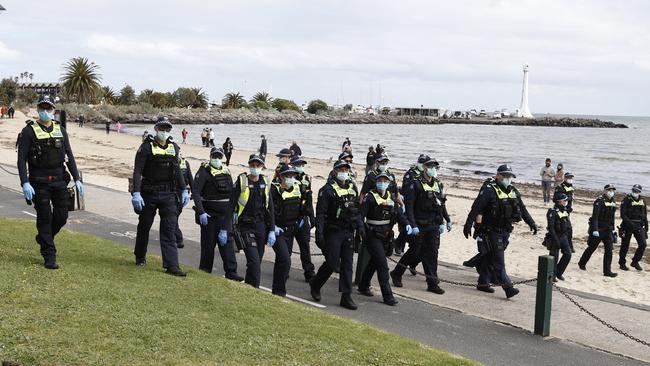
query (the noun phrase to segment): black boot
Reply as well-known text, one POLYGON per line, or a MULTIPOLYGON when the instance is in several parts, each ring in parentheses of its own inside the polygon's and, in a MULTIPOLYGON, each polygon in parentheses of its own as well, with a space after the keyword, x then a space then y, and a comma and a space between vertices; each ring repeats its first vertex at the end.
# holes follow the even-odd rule
POLYGON ((504 289, 505 293, 507 298, 511 298, 519 294, 519 290, 517 288, 513 287, 509 287, 504 289))
POLYGON ((178 266, 173 266, 168 268, 166 268, 168 269, 164 272, 173 276, 181 277, 185 277, 187 275, 185 271, 184 273, 178 266))
POLYGON ((494 288, 493 288, 489 286, 483 286, 479 285, 475 288, 479 291, 485 292, 488 293, 493 293, 495 292, 494 288))
POLYGON ((44 266, 47 270, 48 269, 54 270, 59 269, 59 266, 55 259, 49 259, 44 262, 44 266))
POLYGON ((608 273, 604 273, 604 276, 613 278, 616 277, 617 277, 617 273, 611 272, 606 272, 608 273))
POLYGON ((366 289, 360 288, 358 288, 358 292, 363 295, 369 297, 373 297, 374 295, 373 291, 369 288, 364 288, 366 289))
POLYGON ((350 294, 342 294, 340 304, 343 307, 350 310, 357 310, 357 308, 358 308, 356 304, 352 299, 350 294))
POLYGON ((146 266, 146 262, 147 263, 145 258, 136 258, 135 264, 139 267, 143 267, 146 266))
POLYGON ((233 273, 235 274, 230 274, 225 276, 225 278, 236 282, 242 282, 244 281, 244 277, 239 276, 237 273, 233 273))
POLYGON ((317 288, 315 287, 313 279, 309 282, 310 288, 310 293, 314 301, 318 302, 322 301, 321 300, 320 288, 317 288))
POLYGON ((314 278, 315 274, 314 272, 305 272, 304 274, 305 282, 309 283, 311 280, 312 279, 314 278))
POLYGON ((586 271, 586 264, 578 263, 579 268, 584 271, 586 271))
POLYGON ((631 266, 634 268, 639 271, 643 271, 643 269, 639 264, 638 262, 633 262, 632 261, 631 266))
POLYGON ((382 301, 387 305, 391 306, 395 306, 399 303, 398 302, 394 297, 389 297, 391 298, 386 298, 382 301))
POLYGON ((402 280, 401 276, 397 275, 394 271, 390 271, 390 276, 392 280, 394 286, 399 288, 403 287, 402 280))
POLYGON ((628 271, 630 269, 624 264, 619 264, 620 269, 624 271, 628 271))
POLYGON ((177 243, 177 248, 180 249, 184 248, 184 244, 182 241, 177 243))
POLYGON ((412 276, 416 276, 417 274, 416 266, 415 265, 411 265, 410 267, 409 265, 409 270, 412 276))
POLYGON ((436 285, 428 287, 427 290, 429 292, 430 292, 441 295, 445 293, 445 291, 436 284, 436 285))

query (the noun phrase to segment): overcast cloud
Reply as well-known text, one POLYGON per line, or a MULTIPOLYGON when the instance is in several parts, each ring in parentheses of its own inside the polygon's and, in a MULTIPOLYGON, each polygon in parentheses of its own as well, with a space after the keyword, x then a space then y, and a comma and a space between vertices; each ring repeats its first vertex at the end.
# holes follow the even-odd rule
POLYGON ((145 88, 173 91, 177 86, 198 86, 205 89, 211 100, 219 100, 226 92, 241 91, 248 97, 260 90, 270 91, 273 96, 291 98, 301 103, 317 97, 332 103, 439 106, 454 109, 517 109, 521 92, 522 64, 530 64, 530 106, 533 113, 554 113, 650 115, 647 90, 650 85, 650 24, 645 17, 650 13, 648 1, 531 1, 521 0, 461 1, 288 1, 178 1, 68 0, 48 1, 0 0, 7 11, 0 14, 0 77, 12 76, 24 71, 34 72, 36 81, 58 80, 62 64, 74 56, 85 56, 100 65, 104 83, 118 89, 128 83, 138 91, 145 88))

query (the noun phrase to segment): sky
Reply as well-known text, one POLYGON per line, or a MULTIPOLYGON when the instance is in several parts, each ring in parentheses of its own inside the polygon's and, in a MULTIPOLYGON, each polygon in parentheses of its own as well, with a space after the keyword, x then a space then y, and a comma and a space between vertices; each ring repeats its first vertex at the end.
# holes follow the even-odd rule
POLYGON ((608 1, 532 0, 430 1, 340 0, 206 1, 101 0, 85 1, 0 0, 7 11, 0 13, 0 77, 16 76, 25 71, 35 73, 34 81, 55 81, 60 77, 63 63, 76 56, 87 57, 101 67, 102 83, 118 90, 128 83, 138 91, 148 88, 170 92, 180 86, 204 88, 211 100, 220 100, 227 92, 241 92, 248 98, 258 91, 266 91, 275 97, 294 99, 298 104, 317 98, 336 104, 440 107, 454 110, 518 108, 521 99, 522 65, 530 65, 529 105, 533 114, 556 113, 615 115, 650 115, 648 99, 650 80, 650 2, 639 0, 608 1))

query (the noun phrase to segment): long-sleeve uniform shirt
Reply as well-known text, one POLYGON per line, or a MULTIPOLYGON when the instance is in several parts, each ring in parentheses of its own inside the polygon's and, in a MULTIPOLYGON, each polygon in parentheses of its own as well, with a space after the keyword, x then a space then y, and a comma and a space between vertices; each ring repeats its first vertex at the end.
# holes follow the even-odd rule
MULTIPOLYGON (((243 211, 238 218, 238 223, 243 224, 249 222, 265 222, 269 228, 275 228, 275 222, 273 200, 268 199, 268 208, 266 204, 267 199, 266 195, 267 185, 270 192, 271 180, 260 174, 258 181, 254 182, 246 175, 246 181, 250 194, 243 211)), ((238 203, 242 190, 240 179, 238 178, 234 185, 230 201, 230 206, 231 212, 237 213, 238 203)))
MULTIPOLYGON (((358 213, 350 218, 340 204, 340 200, 331 184, 337 184, 335 180, 330 179, 319 191, 316 209, 316 238, 321 237, 325 235, 327 227, 332 225, 345 230, 353 231, 363 228, 363 219, 360 208, 357 206, 358 213)), ((349 204, 350 208, 354 204, 359 205, 356 186, 350 182, 340 187, 343 189, 354 191, 354 202, 350 201, 349 204)))
POLYGON ((450 218, 446 208, 446 199, 443 184, 436 179, 432 179, 428 183, 421 175, 416 178, 410 180, 408 184, 404 189, 406 212, 408 220, 422 231, 428 231, 436 229, 436 225, 440 225, 445 222, 450 222, 450 218))
POLYGON ((640 230, 644 229, 648 233, 648 228, 647 207, 643 197, 639 197, 638 199, 634 199, 631 195, 628 195, 622 200, 620 214, 623 222, 623 226, 629 230, 640 230))
POLYGON ((410 223, 403 211, 397 204, 395 195, 386 191, 382 197, 376 189, 372 189, 364 198, 362 205, 362 213, 364 218, 373 220, 373 215, 384 206, 385 215, 390 222, 389 224, 375 225, 377 229, 382 231, 384 230, 388 231, 391 230, 394 224, 398 223, 404 226, 410 225, 410 223), (381 202, 377 202, 375 194, 379 196, 381 202))
MULTIPOLYGON (((134 166, 133 179, 133 192, 142 192, 143 174, 146 164, 156 164, 152 161, 155 159, 152 150, 152 143, 163 149, 167 149, 168 145, 161 146, 155 139, 149 138, 144 142, 142 143, 136 154, 134 166)), ((173 144, 175 150, 176 158, 169 161, 173 166, 173 175, 169 183, 175 186, 176 191, 179 192, 186 190, 185 178, 184 178, 179 165, 179 158, 180 147, 176 144, 168 140, 168 144, 173 144)))
POLYGON ((485 182, 473 204, 464 227, 470 227, 475 222, 477 215, 481 214, 483 217, 482 225, 489 227, 496 228, 508 231, 512 231, 512 224, 522 219, 531 227, 535 226, 535 222, 529 213, 517 189, 513 186, 506 188, 499 187, 495 180, 490 179, 485 182), (513 205, 511 207, 512 211, 510 215, 505 217, 507 213, 498 208, 506 205, 504 201, 500 207, 495 186, 503 193, 509 197, 508 202, 513 205))
MULTIPOLYGON (((79 173, 77 167, 70 145, 68 136, 64 127, 59 127, 63 136, 64 152, 65 156, 62 160, 60 166, 44 169, 29 166, 29 176, 36 177, 46 177, 50 176, 59 177, 63 177, 65 171, 64 160, 74 181, 79 180, 79 173)), ((30 154, 33 153, 36 142, 36 136, 31 124, 23 128, 18 146, 18 155, 17 166, 20 178, 21 186, 25 183, 29 182, 27 166, 30 154)), ((39 123, 34 122, 35 126, 48 133, 54 132, 54 123, 49 127, 45 127, 39 123)))
POLYGON ((590 232, 597 231, 601 231, 614 230, 615 226, 615 214, 617 207, 614 198, 610 199, 603 195, 594 201, 592 215, 590 221, 590 232))

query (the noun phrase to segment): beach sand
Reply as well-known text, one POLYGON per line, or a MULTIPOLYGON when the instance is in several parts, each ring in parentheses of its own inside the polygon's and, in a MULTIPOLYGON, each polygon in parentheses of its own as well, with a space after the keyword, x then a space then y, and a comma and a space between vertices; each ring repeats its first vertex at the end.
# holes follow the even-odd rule
MULTIPOLYGON (((586 245, 587 233, 587 221, 591 211, 591 205, 598 192, 585 193, 581 191, 575 203, 572 218, 574 229, 574 243, 576 251, 565 274, 566 281, 560 283, 563 287, 642 304, 650 305, 650 272, 633 270, 626 272, 618 270, 618 245, 616 245, 612 267, 620 275, 616 278, 607 278, 602 275, 603 250, 602 245, 589 262, 587 271, 578 270, 577 262, 586 245)), ((106 136, 104 129, 87 126, 81 129, 75 124, 69 124, 68 130, 74 155, 86 182, 126 192, 128 187, 127 177, 131 177, 135 154, 141 142, 140 137, 112 132, 106 136)), ((537 256, 548 254, 547 250, 541 245, 546 229, 545 215, 548 208, 542 204, 541 189, 533 185, 520 185, 520 190, 531 214, 540 228, 537 236, 533 236, 526 225, 521 223, 514 229, 506 255, 507 271, 512 276, 527 279, 537 277, 537 256)), ((481 185, 481 180, 477 179, 444 176, 440 179, 446 184, 448 198, 447 205, 455 228, 442 236, 439 260, 459 265, 464 261, 476 253, 475 241, 465 239, 462 233, 462 226, 472 203, 481 185)), ((18 111, 14 120, 0 119, 0 163, 15 165, 16 157, 14 146, 17 134, 24 126, 25 116, 18 111)), ((308 158, 307 172, 314 177, 314 190, 319 189, 324 183, 332 162, 308 158)), ((189 161, 193 171, 208 157, 209 149, 197 145, 181 144, 182 155, 189 161)), ((230 168, 233 174, 239 174, 247 167, 246 162, 250 151, 236 150, 233 154, 230 168)), ((274 168, 277 161, 273 152, 269 152, 269 167, 274 168)), ((249 143, 251 151, 260 144, 258 140, 249 143)), ((354 168, 358 174, 363 174, 363 165, 358 165, 354 168)), ((637 247, 633 240, 628 261, 637 247)), ((340 147, 332 146, 332 155, 337 155, 340 147)), ((403 171, 392 170, 401 181, 403 171)), ((242 128, 255 128, 255 125, 242 125, 242 128)), ((414 160, 420 152, 414 151, 414 160)), ((19 188, 19 182, 17 178, 15 188, 19 188)), ((192 213, 187 209, 183 215, 192 213)), ((90 207, 93 202, 85 202, 90 207)), ((650 268, 647 263, 647 253, 645 266, 650 268)))

